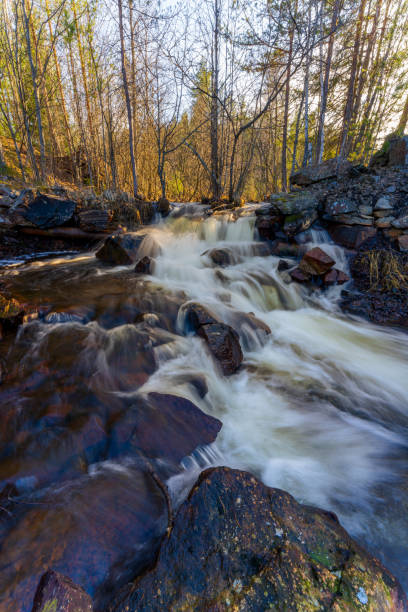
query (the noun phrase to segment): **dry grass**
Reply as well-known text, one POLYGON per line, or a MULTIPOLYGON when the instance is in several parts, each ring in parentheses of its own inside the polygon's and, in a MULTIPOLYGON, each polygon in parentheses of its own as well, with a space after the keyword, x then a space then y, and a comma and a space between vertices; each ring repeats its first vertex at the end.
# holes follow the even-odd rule
POLYGON ((406 258, 393 250, 379 249, 367 251, 363 255, 363 261, 368 266, 369 272, 370 290, 375 291, 383 291, 383 292, 396 290, 400 291, 408 289, 408 263, 406 258))

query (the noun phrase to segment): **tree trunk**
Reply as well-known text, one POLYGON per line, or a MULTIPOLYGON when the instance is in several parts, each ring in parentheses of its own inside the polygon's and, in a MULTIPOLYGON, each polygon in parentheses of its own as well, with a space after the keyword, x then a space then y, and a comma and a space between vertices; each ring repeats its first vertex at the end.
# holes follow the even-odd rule
POLYGON ((29 18, 26 11, 26 5, 25 7, 26 0, 21 0, 21 4, 24 23, 24 30, 27 47, 27 52, 30 68, 34 98, 38 132, 40 147, 40 162, 41 180, 45 182, 46 176, 45 147, 40 103, 38 90, 37 77, 37 69, 34 63, 31 40, 29 18))
POLYGON ((219 47, 220 25, 220 9, 219 0, 214 0, 214 15, 215 21, 213 34, 212 57, 211 94, 210 128, 211 144, 211 183, 212 195, 215 200, 219 200, 221 196, 220 171, 219 148, 219 47))
MULTIPOLYGON (((289 109, 290 87, 290 79, 292 59, 293 49, 294 27, 293 25, 289 34, 289 51, 287 63, 286 83, 285 90, 284 116, 283 123, 282 147, 281 158, 281 169, 282 191, 286 192, 288 191, 287 176, 287 143, 288 125, 289 109)), ((295 14, 297 10, 297 6, 295 6, 295 14)))
POLYGON ((325 138, 325 121, 329 88, 329 83, 334 45, 335 33, 336 28, 341 6, 341 0, 335 0, 332 16, 330 34, 326 59, 323 85, 322 90, 319 120, 316 153, 315 160, 317 164, 321 163, 323 158, 325 138))
POLYGON ((343 159, 348 156, 348 152, 346 146, 351 123, 354 100, 355 87, 357 68, 361 41, 362 27, 365 8, 366 4, 366 0, 360 0, 360 4, 359 9, 356 26, 356 30, 350 75, 346 99, 346 103, 344 113, 342 132, 339 153, 339 157, 343 159))
POLYGON ((138 193, 138 186, 134 153, 133 138, 132 113, 127 76, 126 70, 125 59, 124 29, 123 26, 123 13, 122 0, 118 0, 119 22, 119 27, 121 51, 121 62, 123 83, 127 112, 129 136, 129 148, 132 172, 133 184, 133 194, 136 199, 138 193))

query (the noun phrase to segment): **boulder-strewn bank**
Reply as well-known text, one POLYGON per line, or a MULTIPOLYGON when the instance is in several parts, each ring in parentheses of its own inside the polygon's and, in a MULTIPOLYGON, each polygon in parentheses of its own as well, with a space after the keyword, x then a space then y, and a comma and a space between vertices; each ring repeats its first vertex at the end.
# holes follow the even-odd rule
MULTIPOLYGON (((326 229, 335 243, 343 247, 348 255, 353 282, 343 293, 341 304, 344 311, 367 318, 375 323, 407 327, 408 320, 408 136, 389 140, 379 154, 375 156, 369 167, 357 165, 335 159, 329 160, 318 166, 311 166, 300 171, 291 177, 292 191, 288 194, 272 194, 269 203, 262 206, 257 210, 257 227, 261 238, 270 244, 272 253, 300 261, 304 253, 302 246, 305 231, 311 228, 326 229)), ((304 257, 300 265, 290 273, 293 280, 302 283, 312 283, 321 287, 344 283, 347 279, 343 274, 339 277, 329 264, 325 277, 323 268, 319 274, 308 265, 304 257)))
POLYGON ((30 188, 16 189, 5 183, 0 183, 0 259, 8 259, 40 252, 71 250, 84 250, 93 246, 100 240, 111 233, 125 228, 134 230, 141 225, 150 223, 156 215, 166 216, 169 211, 169 202, 163 199, 156 203, 130 199, 126 193, 107 190, 98 196, 90 189, 68 190, 59 186, 39 190, 30 188))

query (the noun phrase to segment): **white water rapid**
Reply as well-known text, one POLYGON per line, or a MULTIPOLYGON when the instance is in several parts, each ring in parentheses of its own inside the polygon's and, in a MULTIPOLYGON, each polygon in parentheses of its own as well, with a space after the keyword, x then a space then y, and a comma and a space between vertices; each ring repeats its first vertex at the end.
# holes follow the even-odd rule
MULTIPOLYGON (((300 501, 335 511, 346 528, 379 555, 403 582, 408 569, 408 531, 406 523, 407 498, 408 352, 407 336, 403 333, 379 328, 362 321, 342 316, 335 304, 339 296, 339 288, 313 294, 295 283, 287 284, 277 269, 279 258, 253 256, 254 238, 254 216, 242 216, 237 220, 210 218, 204 221, 193 218, 171 218, 151 232, 152 239, 161 249, 150 280, 170 292, 184 292, 187 300, 197 301, 206 306, 223 321, 235 326, 237 311, 252 313, 270 327, 272 334, 256 333, 242 324, 238 329, 244 354, 244 365, 238 373, 228 378, 222 376, 198 337, 175 337, 174 342, 158 350, 159 368, 140 391, 154 390, 184 395, 222 421, 223 427, 213 448, 186 462, 186 477, 211 464, 225 464, 255 472, 268 485, 287 490, 300 501), (188 387, 173 383, 187 372, 205 376, 209 392, 201 401, 188 387), (228 247, 234 255, 235 264, 222 269, 216 267, 203 252, 214 247, 228 247)), ((347 268, 341 248, 330 244, 325 233, 310 233, 310 242, 318 243, 336 259, 338 267, 347 268)), ((175 491, 181 484, 177 475, 171 483, 175 491)))

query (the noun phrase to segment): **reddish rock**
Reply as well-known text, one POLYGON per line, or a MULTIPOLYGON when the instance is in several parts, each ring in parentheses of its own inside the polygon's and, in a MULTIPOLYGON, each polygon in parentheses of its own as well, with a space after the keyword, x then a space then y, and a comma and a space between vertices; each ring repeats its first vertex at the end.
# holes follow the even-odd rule
POLYGON ((336 270, 337 272, 337 284, 341 285, 347 283, 350 279, 350 278, 347 274, 340 270, 336 270))
POLYGON ((137 262, 135 267, 134 270, 137 274, 150 274, 152 261, 150 257, 146 256, 145 256, 137 262))
POLYGON ((132 405, 116 423, 113 428, 109 453, 110 458, 124 455, 143 456, 178 463, 198 447, 210 444, 215 440, 222 426, 221 422, 217 419, 204 413, 190 401, 178 396, 159 393, 149 393, 146 398, 142 398, 132 405))
POLYGON ((333 227, 329 228, 330 235, 334 242, 349 249, 356 250, 367 240, 374 237, 377 231, 375 227, 367 227, 356 225, 352 226, 338 225, 333 227))
POLYGON ((404 235, 406 234, 402 235, 397 238, 399 251, 405 252, 408 251, 408 235, 404 235))
POLYGON ((70 578, 52 570, 48 570, 42 577, 35 595, 32 612, 92 612, 93 608, 92 601, 89 595, 80 587, 72 582, 70 578))
POLYGON ((309 281, 311 279, 310 274, 308 274, 304 272, 298 267, 294 268, 296 269, 291 270, 289 274, 293 280, 299 283, 305 283, 309 281))
POLYGON ((243 355, 237 332, 231 327, 222 323, 212 323, 200 326, 197 332, 199 336, 203 338, 207 344, 210 351, 214 357, 219 362, 223 374, 227 376, 233 374, 240 366, 243 360, 243 355))
POLYGON ((306 273, 319 276, 324 274, 330 270, 335 264, 335 261, 328 255, 319 247, 315 247, 306 253, 303 258, 299 265, 300 269, 306 273))
POLYGON ((336 269, 332 269, 324 275, 323 280, 324 284, 328 286, 335 285, 337 282, 338 275, 338 271, 336 269))

